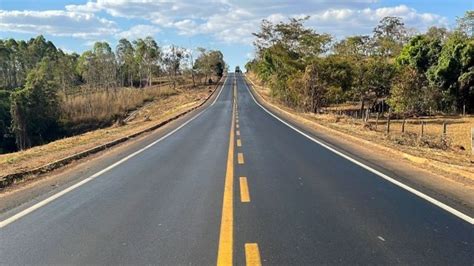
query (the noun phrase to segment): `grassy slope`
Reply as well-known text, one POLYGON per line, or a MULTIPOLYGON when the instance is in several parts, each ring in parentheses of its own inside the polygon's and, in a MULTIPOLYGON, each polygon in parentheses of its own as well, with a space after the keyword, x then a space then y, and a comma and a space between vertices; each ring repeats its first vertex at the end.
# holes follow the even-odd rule
POLYGON ((0 167, 1 171, 0 176, 38 167, 76 153, 119 138, 125 136, 138 132, 176 115, 181 112, 197 105, 211 93, 209 86, 200 86, 198 89, 192 89, 180 90, 178 93, 163 95, 156 99, 151 103, 141 108, 133 119, 123 126, 112 126, 105 128, 92 131, 79 135, 58 140, 41 146, 37 146, 27 150, 6 154, 0 155, 0 167))

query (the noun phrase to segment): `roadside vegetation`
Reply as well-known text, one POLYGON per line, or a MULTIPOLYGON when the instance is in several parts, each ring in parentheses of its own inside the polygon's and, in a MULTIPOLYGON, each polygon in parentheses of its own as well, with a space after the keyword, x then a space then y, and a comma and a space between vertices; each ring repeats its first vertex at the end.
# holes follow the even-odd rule
POLYGON ((96 42, 91 50, 85 51, 82 55, 66 53, 41 36, 26 41, 10 39, 0 40, 0 153, 22 150, 68 136, 75 135, 91 130, 108 126, 121 121, 132 111, 156 100, 200 88, 214 82, 223 75, 226 66, 221 52, 199 48, 194 52, 177 46, 159 47, 155 40, 149 37, 132 41, 122 38, 114 49, 106 42, 96 42))
MULTIPOLYGON (((161 97, 135 110, 128 115, 123 124, 115 123, 110 126, 88 131, 84 133, 52 141, 46 144, 15 152, 0 154, 0 180, 7 175, 12 174, 19 173, 37 168, 73 155, 139 132, 150 128, 163 122, 183 112, 200 104, 217 88, 217 84, 209 85, 198 85, 194 88, 181 93, 174 93, 166 97, 161 97)), ((133 88, 133 93, 140 91, 133 88)), ((191 82, 190 77, 186 82, 191 82)), ((27 178, 35 178, 34 174, 33 176, 27 178)))
POLYGON ((470 140, 470 128, 474 127, 473 120, 469 115, 474 114, 474 11, 469 11, 462 17, 458 18, 457 27, 451 30, 443 28, 432 27, 423 33, 417 33, 406 27, 402 19, 397 17, 384 17, 369 36, 350 36, 341 40, 336 40, 330 35, 305 27, 304 23, 307 18, 295 19, 275 24, 264 20, 254 42, 256 53, 255 58, 246 64, 249 78, 269 89, 268 95, 282 104, 295 110, 316 115, 320 121, 357 128, 362 131, 380 133, 381 137, 401 145, 442 150, 455 150, 466 155, 471 153, 470 140))

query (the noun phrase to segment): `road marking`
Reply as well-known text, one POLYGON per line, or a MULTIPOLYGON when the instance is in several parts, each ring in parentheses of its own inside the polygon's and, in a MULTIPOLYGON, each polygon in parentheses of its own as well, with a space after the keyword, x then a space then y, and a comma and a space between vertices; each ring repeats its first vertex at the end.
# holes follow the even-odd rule
POLYGON ((228 76, 226 76, 226 79, 224 81, 223 85, 222 85, 218 94, 210 106, 213 106, 217 101, 217 100, 222 92, 224 87, 225 87, 225 85, 228 79, 228 76))
POLYGON ((238 153, 238 164, 244 164, 244 158, 243 153, 238 153))
POLYGON ((237 137, 238 136, 240 136, 240 131, 238 129, 236 132, 237 137))
MULTIPOLYGON (((217 265, 233 265, 233 200, 234 156, 234 118, 231 119, 231 124, 227 162, 224 189, 221 223, 218 250, 217 265)), ((236 104, 234 99, 232 111, 232 117, 235 114, 236 104)))
POLYGON ((246 243, 245 246, 246 266, 261 266, 260 252, 259 251, 258 244, 256 243, 246 243))
POLYGON ((474 224, 474 218, 467 215, 457 210, 452 207, 429 196, 395 179, 361 162, 332 147, 323 141, 315 138, 303 132, 287 122, 282 119, 268 110, 257 101, 254 96, 251 92, 246 82, 244 82, 247 90, 254 102, 267 113, 287 126, 292 129, 314 142, 334 153, 369 171, 390 182, 393 184, 402 188, 431 203, 446 211, 471 224, 474 224))
POLYGON ((239 129, 239 124, 236 124, 236 128, 239 129))
MULTIPOLYGON (((27 208, 0 222, 0 228, 2 228, 25 216, 42 207, 66 194, 87 183, 91 181, 101 175, 109 171, 132 158, 155 145, 173 134, 197 118, 214 105, 216 101, 219 97, 225 86, 225 82, 221 87, 219 93, 213 103, 205 109, 200 112, 173 130, 168 133, 157 140, 129 155, 125 157, 111 165, 73 185, 72 185, 33 205, 27 208)), ((227 81, 227 77, 225 81, 227 81)))
POLYGON ((241 147, 242 145, 241 139, 237 139, 237 147, 241 147))
POLYGON ((240 188, 241 202, 250 202, 250 198, 248 186, 247 179, 246 177, 240 177, 239 182, 240 180, 240 188))

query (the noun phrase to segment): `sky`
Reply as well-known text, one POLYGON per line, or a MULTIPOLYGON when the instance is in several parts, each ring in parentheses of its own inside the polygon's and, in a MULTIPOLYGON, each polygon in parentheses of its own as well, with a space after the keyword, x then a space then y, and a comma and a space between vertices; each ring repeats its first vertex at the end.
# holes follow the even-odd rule
POLYGON ((305 24, 319 32, 329 33, 336 39, 358 34, 371 34, 372 30, 384 16, 397 16, 403 18, 406 26, 421 32, 434 25, 451 28, 455 26, 456 18, 461 16, 468 10, 474 10, 474 0, 297 0, 174 0, 4 0, 0 0, 0 39, 11 38, 27 40, 40 34, 65 51, 81 53, 91 48, 96 41, 108 41, 114 48, 120 38, 136 39, 151 36, 164 48, 172 44, 194 50, 198 47, 221 50, 226 61, 232 69, 237 65, 243 66, 253 56, 252 33, 258 31, 261 20, 266 19, 275 23, 286 20, 290 17, 311 16, 305 24))

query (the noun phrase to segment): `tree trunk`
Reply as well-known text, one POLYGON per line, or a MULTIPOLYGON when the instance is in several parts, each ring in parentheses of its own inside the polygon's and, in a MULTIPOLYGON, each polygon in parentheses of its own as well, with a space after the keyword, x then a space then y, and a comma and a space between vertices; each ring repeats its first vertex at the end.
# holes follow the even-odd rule
POLYGON ((361 99, 361 103, 360 112, 359 112, 361 115, 362 117, 363 113, 365 106, 365 99, 363 96, 361 99))
POLYGON ((148 72, 148 86, 151 86, 152 84, 152 79, 151 75, 152 75, 151 67, 149 67, 148 72))

